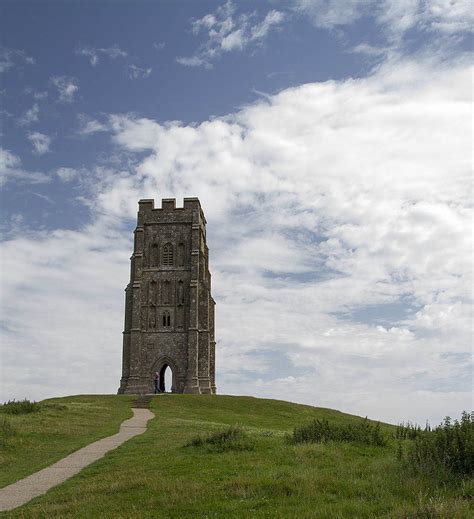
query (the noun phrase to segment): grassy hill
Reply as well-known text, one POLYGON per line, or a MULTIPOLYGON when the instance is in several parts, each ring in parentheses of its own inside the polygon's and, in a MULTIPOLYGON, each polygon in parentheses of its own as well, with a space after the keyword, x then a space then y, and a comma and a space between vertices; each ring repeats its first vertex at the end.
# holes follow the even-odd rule
MULTIPOLYGON (((436 479, 414 475, 396 458, 398 443, 392 439, 394 427, 383 423, 380 428, 388 439, 387 446, 378 446, 355 443, 293 444, 288 441, 288 432, 317 418, 327 420, 332 424, 359 424, 361 418, 331 410, 272 400, 225 396, 161 395, 152 399, 150 407, 157 417, 150 422, 146 433, 131 440, 47 494, 4 516, 21 517, 208 518, 214 517, 349 518, 380 517, 409 518, 422 517, 471 518, 473 482, 447 484, 436 479), (241 431, 239 439, 227 441, 225 436, 214 435, 238 423, 241 431)), ((0 435, 0 487, 38 470, 90 442, 116 432, 120 423, 131 414, 132 396, 76 396, 45 401, 43 409, 35 413, 8 417, 10 431, 0 435)))

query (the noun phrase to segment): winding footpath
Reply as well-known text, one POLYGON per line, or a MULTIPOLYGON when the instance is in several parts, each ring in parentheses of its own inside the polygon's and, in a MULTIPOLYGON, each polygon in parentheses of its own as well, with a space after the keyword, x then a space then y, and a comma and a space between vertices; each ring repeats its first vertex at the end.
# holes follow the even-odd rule
POLYGON ((118 433, 89 444, 52 465, 10 485, 0 489, 0 511, 12 510, 45 493, 50 489, 77 474, 84 468, 102 457, 109 451, 119 446, 131 438, 145 432, 147 428, 147 422, 155 416, 148 408, 133 407, 133 417, 122 422, 118 433))

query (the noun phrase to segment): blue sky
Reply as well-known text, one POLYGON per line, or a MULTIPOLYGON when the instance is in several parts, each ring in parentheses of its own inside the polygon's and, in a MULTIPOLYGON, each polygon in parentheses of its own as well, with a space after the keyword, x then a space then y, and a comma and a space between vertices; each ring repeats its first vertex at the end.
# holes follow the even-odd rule
POLYGON ((218 388, 221 392, 289 399, 389 420, 437 420, 471 406, 471 260, 471 198, 470 55, 472 15, 465 0, 354 0, 346 2, 327 0, 266 1, 258 2, 159 1, 155 2, 3 2, 1 7, 0 78, 1 127, 2 379, 0 398, 40 398, 61 394, 116 391, 120 374, 123 292, 126 282, 138 198, 199 196, 207 216, 215 297, 218 304, 218 388))

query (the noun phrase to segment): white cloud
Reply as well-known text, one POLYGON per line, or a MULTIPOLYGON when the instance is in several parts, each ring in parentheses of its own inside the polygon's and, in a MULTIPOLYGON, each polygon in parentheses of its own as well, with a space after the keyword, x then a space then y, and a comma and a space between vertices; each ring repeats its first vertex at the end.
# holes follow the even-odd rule
POLYGON ((80 175, 80 171, 74 168, 66 167, 62 167, 57 169, 56 174, 62 182, 68 182, 76 178, 80 175))
POLYGON ((36 101, 42 100, 48 97, 48 93, 45 91, 36 90, 30 87, 26 87, 23 91, 25 95, 31 95, 36 101))
POLYGON ((76 48, 75 53, 78 55, 88 56, 91 65, 94 66, 98 64, 101 57, 107 57, 113 59, 120 58, 124 58, 128 56, 128 53, 120 48, 117 44, 109 47, 103 48, 96 48, 88 46, 84 46, 76 48))
POLYGON ((49 79, 53 85, 58 91, 59 97, 59 101, 65 103, 69 103, 73 102, 75 95, 79 89, 77 85, 77 80, 74 78, 66 76, 56 76, 49 79))
POLYGON ((18 125, 23 126, 28 126, 36 122, 38 122, 39 118, 39 107, 38 103, 35 103, 31 108, 24 112, 24 113, 18 120, 18 125))
POLYGON ((195 67, 200 66, 204 66, 207 68, 211 68, 211 64, 205 59, 197 56, 194 56, 190 57, 180 57, 176 58, 177 63, 178 63, 184 66, 195 67))
POLYGON ((0 147, 0 186, 9 181, 26 182, 34 184, 37 183, 45 183, 50 181, 50 177, 40 172, 32 172, 23 170, 21 166, 21 162, 20 158, 8 150, 0 147))
POLYGON ((275 10, 269 11, 261 22, 255 22, 255 13, 236 14, 237 10, 234 2, 229 1, 217 8, 215 12, 208 14, 201 18, 191 22, 192 32, 196 36, 204 32, 207 39, 204 43, 200 45, 193 56, 185 57, 178 57, 176 61, 180 64, 186 66, 204 66, 208 68, 212 67, 211 62, 223 53, 243 49, 252 43, 262 42, 268 35, 271 29, 282 23, 285 17, 282 12, 275 10))
POLYGON ((36 91, 38 92, 33 92, 32 94, 35 100, 40 100, 44 99, 48 97, 48 93, 44 91, 36 91))
POLYGON ((214 296, 217 301, 217 373, 220 392, 258 395, 294 400, 389 420, 437 420, 470 407, 471 279, 470 159, 470 69, 465 63, 389 61, 368 78, 308 84, 285 90, 227 116, 188 126, 173 122, 166 124, 128 114, 111 116, 108 125, 119 151, 138 152, 136 166, 97 171, 88 199, 93 224, 77 231, 58 231, 15 238, 1 245, 8 279, 3 279, 5 328, 2 398, 27 396, 33 398, 83 391, 112 392, 117 388, 120 374, 123 289, 127 282, 138 198, 199 196, 206 215, 214 296), (375 309, 384 318, 372 318, 369 309, 375 309))
POLYGON ((0 51, 0 73, 6 72, 14 67, 20 64, 25 64, 30 65, 35 64, 35 59, 27 54, 25 51, 17 49, 9 49, 1 46, 0 51))
POLYGON ((388 53, 390 49, 386 47, 379 47, 371 45, 367 43, 362 43, 357 45, 352 49, 351 48, 351 52, 368 56, 375 57, 384 57, 388 53))
POLYGON ((423 22, 427 24, 430 29, 448 33, 468 32, 472 32, 474 25, 474 14, 470 0, 431 0, 423 3, 423 11, 422 18, 423 22))
POLYGON ((342 2, 335 0, 294 0, 296 10, 309 16, 316 27, 330 29, 338 26, 352 24, 367 13, 374 0, 346 0, 342 2))
POLYGON ((35 154, 40 155, 50 152, 51 139, 48 135, 38 132, 28 132, 28 138, 31 142, 33 146, 33 150, 35 154))
POLYGON ((313 24, 318 28, 333 29, 353 24, 361 18, 366 16, 374 18, 377 24, 382 27, 391 44, 398 44, 408 30, 414 28, 424 31, 434 31, 441 34, 451 34, 472 31, 474 26, 474 14, 471 3, 467 0, 346 0, 342 3, 338 0, 294 0, 295 11, 309 16, 313 24))
POLYGON ((160 52, 161 51, 165 48, 166 44, 165 42, 158 42, 160 43, 154 42, 153 45, 154 49, 160 52))
POLYGON ((265 38, 268 34, 274 25, 277 25, 283 22, 284 17, 283 13, 275 10, 272 10, 267 13, 263 21, 251 27, 251 41, 260 40, 265 38))
POLYGON ((0 167, 2 171, 5 171, 6 169, 10 169, 19 165, 20 163, 20 159, 8 150, 1 148, 0 149, 0 167))
POLYGON ((142 68, 133 64, 132 64, 127 67, 127 74, 129 78, 135 80, 149 77, 152 72, 152 68, 142 68))
POLYGON ((107 130, 107 126, 99 121, 88 116, 84 114, 78 114, 79 129, 76 131, 81 135, 88 135, 107 130))

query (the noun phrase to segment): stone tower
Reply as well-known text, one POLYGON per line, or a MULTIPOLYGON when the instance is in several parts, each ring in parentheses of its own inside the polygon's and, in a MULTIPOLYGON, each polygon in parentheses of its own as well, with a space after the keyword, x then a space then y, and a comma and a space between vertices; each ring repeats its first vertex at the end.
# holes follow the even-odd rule
POLYGON ((214 301, 211 295, 211 277, 208 266, 208 248, 206 244, 206 221, 198 198, 185 198, 183 208, 176 208, 175 199, 163 199, 161 208, 154 208, 154 200, 148 199, 140 200, 131 266, 130 282, 125 291, 125 320, 123 336, 123 356, 121 384, 118 392, 138 394, 153 392, 153 374, 159 371, 161 384, 164 390, 164 372, 168 366, 172 372, 172 393, 215 393, 215 370, 214 301))

